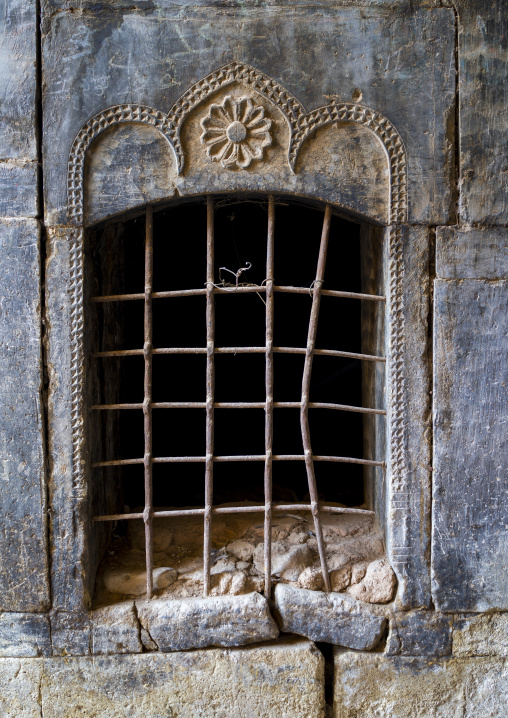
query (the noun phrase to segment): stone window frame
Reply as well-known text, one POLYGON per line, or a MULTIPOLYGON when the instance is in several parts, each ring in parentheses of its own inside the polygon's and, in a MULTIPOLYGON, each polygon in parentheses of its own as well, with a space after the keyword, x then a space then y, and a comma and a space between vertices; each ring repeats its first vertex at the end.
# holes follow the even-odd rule
MULTIPOLYGON (((49 234, 54 247, 49 254, 59 275, 48 273, 48 289, 55 296, 64 281, 68 305, 58 318, 55 346, 59 344, 69 383, 57 388, 50 399, 54 415, 67 418, 65 441, 54 431, 53 451, 62 448, 67 452, 65 476, 52 476, 50 490, 61 497, 65 504, 59 517, 53 517, 53 567, 65 566, 64 574, 58 578, 53 570, 53 592, 56 608, 63 610, 84 610, 90 606, 90 578, 87 574, 88 528, 88 482, 86 461, 83 387, 84 343, 83 291, 85 224, 83 213, 85 158, 91 144, 105 129, 124 123, 143 123, 158 129, 167 140, 175 155, 179 174, 183 172, 186 154, 180 140, 180 130, 189 112, 215 92, 233 83, 240 83, 250 91, 261 94, 280 109, 286 118, 290 134, 288 162, 293 172, 301 145, 318 127, 358 122, 373 132, 384 148, 389 171, 389 224, 382 230, 386 236, 387 330, 387 380, 386 503, 385 536, 388 556, 399 581, 397 604, 399 608, 428 605, 430 593, 427 520, 428 498, 416 465, 427 454, 424 447, 413 460, 413 448, 423 442, 426 427, 420 418, 411 415, 411 402, 424 404, 429 385, 419 365, 416 378, 410 375, 414 351, 424 351, 422 331, 413 332, 415 309, 413 299, 414 281, 423 285, 428 279, 426 260, 428 229, 408 227, 406 153, 402 139, 391 122, 371 109, 355 103, 335 102, 307 113, 299 101, 275 80, 242 63, 235 62, 215 71, 192 86, 175 104, 168 114, 143 105, 125 104, 109 108, 93 116, 78 133, 70 151, 68 178, 68 225, 50 228, 49 234)), ((380 225, 379 219, 362 215, 364 222, 380 225)), ((59 369, 55 365, 49 376, 57 377, 59 369)), ((347 213, 352 208, 333 202, 347 213)))

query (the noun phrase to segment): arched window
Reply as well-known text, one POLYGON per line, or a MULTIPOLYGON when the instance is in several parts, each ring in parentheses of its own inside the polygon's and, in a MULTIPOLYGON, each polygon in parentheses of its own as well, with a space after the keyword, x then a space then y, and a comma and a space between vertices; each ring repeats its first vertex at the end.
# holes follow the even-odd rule
POLYGON ((344 219, 332 206, 284 196, 219 195, 146 208, 146 214, 111 223, 90 232, 88 280, 90 443, 94 515, 100 555, 117 521, 116 542, 122 546, 122 530, 139 531, 144 521, 147 596, 154 592, 154 561, 160 542, 153 544, 158 519, 190 518, 194 530, 199 519, 203 540, 203 590, 207 596, 211 587, 210 575, 218 549, 213 540, 214 519, 247 515, 258 522, 264 549, 264 593, 269 596, 272 579, 272 523, 274 515, 312 513, 313 524, 306 525, 314 538, 325 590, 331 590, 322 517, 337 514, 373 515, 376 475, 381 476, 384 468, 385 381, 382 234, 372 227, 344 219))

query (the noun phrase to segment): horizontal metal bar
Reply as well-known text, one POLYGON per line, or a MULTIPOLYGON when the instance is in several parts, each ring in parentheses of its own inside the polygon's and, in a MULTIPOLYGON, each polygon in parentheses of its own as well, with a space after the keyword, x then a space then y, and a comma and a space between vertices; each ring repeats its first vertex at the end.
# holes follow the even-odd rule
MULTIPOLYGON (((330 356, 386 363, 386 358, 370 355, 335 350, 321 349, 314 349, 314 355, 330 356)), ((266 354, 266 347, 216 347, 213 353, 220 354, 251 354, 255 353, 266 354)), ((206 348, 198 347, 196 348, 165 348, 153 349, 152 354, 156 355, 175 354, 201 354, 206 355, 206 348)), ((98 352, 93 355, 95 358, 104 357, 143 356, 143 349, 134 349, 130 350, 119 350, 98 352)), ((272 352, 276 353, 287 354, 306 355, 307 349, 303 348, 287 347, 274 347, 272 352)))
MULTIPOLYGON (((154 511, 152 515, 154 519, 157 518, 167 518, 191 516, 199 516, 205 514, 205 509, 178 509, 166 511, 154 511)), ((212 514, 262 513, 264 512, 265 506, 233 506, 229 507, 212 507, 212 514)), ((374 515, 374 511, 349 507, 326 506, 319 506, 319 510, 326 513, 339 514, 351 514, 374 515)), ((298 511, 311 512, 311 504, 281 504, 273 503, 271 509, 275 512, 298 511)), ((131 513, 129 514, 118 514, 106 515, 94 517, 95 522, 124 520, 143 519, 143 513, 131 513)))
MULTIPOLYGON (((310 402, 308 408, 323 409, 327 409, 366 414, 386 415, 386 411, 380 409, 376 409, 330 403, 310 402)), ((149 407, 153 409, 202 409, 206 408, 206 402, 154 402, 149 407)), ((266 402, 217 402, 213 405, 215 409, 266 409, 266 402)), ((116 404, 94 405, 90 408, 93 410, 112 410, 135 409, 143 409, 143 403, 127 403, 125 404, 116 404)), ((273 408, 301 408, 301 402, 273 402, 273 408)))
MULTIPOLYGON (((350 457, 326 456, 313 456, 314 461, 324 462, 347 463, 377 466, 385 467, 385 463, 377 461, 350 457)), ((265 455, 226 455, 222 456, 214 456, 212 461, 217 463, 234 462, 259 462, 267 460, 265 455)), ((154 464, 177 463, 206 463, 206 456, 175 456, 173 457, 156 457, 151 460, 154 464)), ((144 459, 120 459, 111 461, 97 462, 92 464, 92 468, 115 466, 143 464, 144 459)), ((273 455, 271 460, 278 461, 305 461, 305 455, 273 455)))
MULTIPOLYGON (((386 297, 379 295, 375 295, 352 292, 346 292, 334 290, 322 290, 321 295, 342 298, 346 298, 384 302, 386 301, 386 297)), ((206 288, 198 288, 196 289, 176 290, 157 292, 151 294, 151 299, 176 298, 190 296, 206 296, 206 288)), ((121 301, 145 300, 145 293, 130 293, 126 294, 95 296, 90 299, 91 303, 107 303, 121 301)), ((251 286, 228 287, 214 287, 213 292, 217 294, 224 294, 265 293, 267 288, 263 285, 249 285, 251 286)), ((312 295, 312 289, 308 287, 278 286, 273 286, 273 291, 284 293, 312 295)))

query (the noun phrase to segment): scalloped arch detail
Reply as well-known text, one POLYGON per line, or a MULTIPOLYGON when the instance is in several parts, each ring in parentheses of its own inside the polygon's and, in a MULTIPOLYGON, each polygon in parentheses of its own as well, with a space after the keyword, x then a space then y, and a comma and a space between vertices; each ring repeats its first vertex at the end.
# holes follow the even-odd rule
POLYGON ((407 221, 407 192, 406 151, 400 135, 389 120, 367 107, 352 103, 335 102, 306 113, 302 104, 285 88, 267 75, 244 63, 233 62, 214 71, 191 86, 175 103, 167 115, 146 105, 126 104, 110 107, 93 116, 78 132, 71 149, 68 164, 68 219, 71 224, 83 225, 83 172, 86 153, 94 139, 106 129, 121 123, 137 122, 151 125, 160 131, 173 149, 176 158, 178 175, 183 172, 185 157, 180 138, 181 127, 189 113, 203 101, 218 90, 235 82, 241 83, 247 88, 262 95, 277 106, 286 118, 290 133, 288 165, 294 173, 299 152, 306 139, 317 129, 331 124, 356 123, 368 127, 379 139, 385 150, 390 170, 390 223, 395 224, 407 221))

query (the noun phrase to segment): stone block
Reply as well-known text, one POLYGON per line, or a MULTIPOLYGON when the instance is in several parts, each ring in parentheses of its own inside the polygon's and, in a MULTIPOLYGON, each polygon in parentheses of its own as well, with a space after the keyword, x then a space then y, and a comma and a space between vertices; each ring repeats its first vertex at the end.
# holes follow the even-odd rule
POLYGON ((91 627, 88 615, 58 612, 50 616, 52 647, 53 655, 58 656, 78 656, 90 654, 91 634, 91 627))
POLYGON ((37 13, 36 4, 30 0, 0 0, 0 16, 2 20, 2 31, 0 37, 0 112, 0 159, 19 159, 36 160, 37 155, 36 140, 36 31, 37 13))
POLYGON ((140 628, 133 601, 124 602, 92 611, 90 616, 92 629, 92 653, 102 655, 128 653, 139 653, 143 650, 139 636, 140 628))
POLYGON ((49 618, 45 615, 26 613, 0 613, 0 657, 35 657, 51 655, 51 643, 49 618))
POLYGON ((0 162, 0 217, 10 218, 33 217, 37 216, 37 166, 35 162, 24 164, 13 162, 0 162))
POLYGON ((42 660, 32 659, 0 658, 0 717, 5 718, 41 718, 40 688, 43 665, 42 660))
POLYGON ((453 620, 453 654, 458 657, 475 656, 499 656, 508 657, 508 613, 490 613, 486 614, 457 616, 453 620))
MULTIPOLYGON (((93 13, 59 12, 46 16, 43 24, 44 96, 44 157, 47 224, 66 224, 67 163, 72 142, 87 120, 107 107, 137 102, 166 114, 186 90, 213 71, 233 61, 249 64, 287 88, 309 112, 337 100, 351 102, 353 97, 390 120, 399 132, 408 154, 409 210, 411 223, 447 224, 454 217, 454 118, 455 114, 454 15, 448 7, 395 13, 391 7, 344 7, 324 5, 318 10, 306 7, 251 4, 228 8, 196 6, 183 10, 177 3, 158 8, 144 8, 142 14, 131 7, 116 13, 107 5, 94 8, 93 13), (133 83, 132 67, 143 68, 133 83)), ((334 198, 354 210, 378 215, 380 185, 387 191, 387 178, 373 146, 375 162, 370 166, 361 150, 367 140, 361 131, 331 131, 323 155, 321 129, 303 150, 309 163, 321 158, 325 164, 317 168, 318 180, 305 168, 293 175, 286 159, 283 170, 276 158, 287 144, 287 122, 271 99, 266 101, 271 110, 275 141, 267 155, 275 159, 234 173, 208 160, 199 139, 201 115, 192 115, 201 162, 198 173, 193 175, 191 157, 189 167, 177 181, 168 170, 165 194, 171 198, 176 188, 183 194, 246 189, 288 191, 322 197, 346 185, 347 193, 334 198), (357 173, 342 159, 353 152, 357 173)), ((183 127, 182 142, 186 150, 190 136, 183 127)), ((117 205, 117 212, 125 206, 123 198, 117 205)), ((239 84, 233 91, 245 92, 239 84)), ((156 197, 164 191, 158 186, 156 197)))
POLYGON ((79 716, 96 716, 140 718, 222 718, 226 715, 236 718, 294 718, 299 717, 324 718, 324 658, 311 642, 300 640, 286 640, 276 644, 236 649, 215 649, 167 654, 149 653, 140 655, 73 658, 54 658, 45 662, 41 688, 42 714, 54 718, 72 718, 79 716))
POLYGON ((508 79, 507 46, 508 20, 504 0, 496 0, 486 3, 481 0, 458 0, 459 34, 460 109, 459 116, 460 158, 461 171, 459 211, 463 222, 496 225, 508 225, 508 178, 505 147, 506 143, 506 106, 504 94, 500 89, 505 87, 508 79))
POLYGON ((436 233, 436 274, 438 278, 447 279, 499 279, 508 278, 508 230, 504 228, 467 228, 459 230, 452 227, 439 227, 436 233))
POLYGON ((244 595, 210 597, 205 599, 197 599, 136 601, 137 614, 141 625, 148 633, 161 652, 177 651, 214 646, 230 647, 274 639, 278 636, 278 629, 271 616, 266 599, 256 592, 244 595))
POLYGON ((275 591, 275 607, 279 625, 282 631, 304 636, 312 640, 344 646, 358 650, 371 650, 379 643, 386 624, 386 618, 371 611, 366 604, 343 595, 335 593, 325 593, 296 588, 283 584, 277 584, 275 591))
POLYGON ((24 612, 47 610, 49 601, 47 542, 47 519, 44 472, 41 342, 39 243, 39 227, 35 220, 0 220, 0 271, 2 278, 2 291, 0 321, 0 375, 2 379, 0 391, 0 475, 2 486, 0 494, 0 610, 24 612))
POLYGON ((432 572, 434 602, 438 610, 472 612, 508 608, 508 575, 506 571, 508 540, 504 525, 508 507, 505 485, 508 453, 508 368, 506 360, 508 345, 508 281, 437 280, 435 293, 434 396, 434 462, 432 572))
POLYGON ((386 650, 387 655, 443 657, 451 654, 452 640, 452 617, 430 611, 416 611, 405 613, 395 613, 390 616, 390 630, 386 650))
POLYGON ((508 699, 508 672, 506 662, 502 659, 483 658, 467 659, 438 659, 387 657, 381 654, 357 653, 336 649, 334 659, 334 718, 377 718, 381 716, 396 718, 474 718, 480 715, 495 718, 505 718, 508 699))

